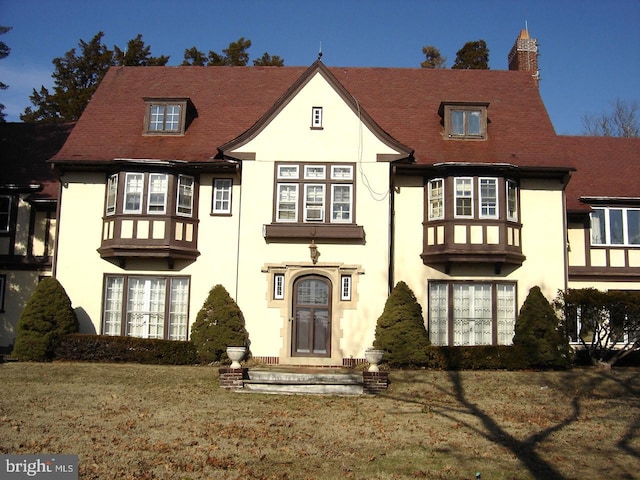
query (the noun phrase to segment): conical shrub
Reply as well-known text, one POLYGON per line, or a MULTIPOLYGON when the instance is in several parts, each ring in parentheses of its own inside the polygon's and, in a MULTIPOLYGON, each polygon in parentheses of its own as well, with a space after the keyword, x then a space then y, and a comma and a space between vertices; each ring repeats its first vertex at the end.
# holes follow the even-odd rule
POLYGON ((554 309, 542 293, 538 285, 531 288, 516 320, 513 344, 525 346, 529 363, 532 367, 545 368, 562 368, 567 366, 569 361, 569 347, 568 340, 562 329, 560 322, 554 309))
POLYGON ((418 366, 427 364, 426 347, 430 345, 422 314, 422 309, 411 289, 401 280, 393 289, 387 300, 382 314, 377 321, 374 345, 376 349, 384 350, 383 362, 393 366, 418 366))
POLYGON ((222 285, 216 285, 210 290, 209 294, 197 316, 195 322, 192 326, 190 338, 196 349, 200 362, 207 363, 227 360, 226 350, 227 346, 249 346, 249 338, 246 330, 244 317, 239 307, 222 285))
POLYGON ((20 360, 33 361, 47 361, 53 358, 57 344, 61 336, 65 334, 78 332, 79 326, 77 316, 71 305, 71 301, 61 284, 54 278, 45 278, 39 282, 33 294, 27 303, 19 319, 17 326, 17 336, 12 356, 20 360))

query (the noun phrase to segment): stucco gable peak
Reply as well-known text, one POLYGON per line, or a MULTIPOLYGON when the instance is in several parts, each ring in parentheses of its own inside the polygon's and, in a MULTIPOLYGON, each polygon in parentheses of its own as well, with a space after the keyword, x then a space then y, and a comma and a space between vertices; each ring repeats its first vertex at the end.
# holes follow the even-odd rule
POLYGON ((232 152, 237 150, 254 138, 270 123, 309 82, 319 74, 325 80, 360 119, 383 143, 398 151, 398 155, 393 157, 398 159, 412 157, 413 150, 395 139, 382 129, 362 107, 354 96, 342 85, 331 71, 319 58, 300 76, 274 104, 271 108, 264 113, 253 126, 231 141, 217 148, 223 157, 235 158, 232 152))

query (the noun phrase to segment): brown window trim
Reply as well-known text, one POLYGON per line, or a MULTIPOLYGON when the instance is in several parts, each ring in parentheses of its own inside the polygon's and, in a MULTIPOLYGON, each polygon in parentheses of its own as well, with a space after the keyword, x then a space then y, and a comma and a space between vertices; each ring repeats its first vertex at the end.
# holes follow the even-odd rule
POLYGON ((455 140, 486 140, 488 136, 488 115, 487 110, 490 103, 482 102, 442 102, 438 112, 442 118, 444 127, 444 135, 446 139, 455 140), (451 116, 453 111, 480 111, 481 115, 480 122, 480 134, 455 134, 451 132, 452 124, 452 118, 451 116))

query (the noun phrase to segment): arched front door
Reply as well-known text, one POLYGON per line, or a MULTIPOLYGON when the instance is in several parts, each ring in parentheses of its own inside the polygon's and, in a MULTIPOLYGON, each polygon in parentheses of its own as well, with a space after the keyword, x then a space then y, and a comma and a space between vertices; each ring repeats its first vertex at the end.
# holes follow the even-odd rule
POLYGON ((331 334, 331 284, 329 280, 320 276, 306 276, 297 280, 294 284, 292 348, 292 356, 330 356, 331 334))

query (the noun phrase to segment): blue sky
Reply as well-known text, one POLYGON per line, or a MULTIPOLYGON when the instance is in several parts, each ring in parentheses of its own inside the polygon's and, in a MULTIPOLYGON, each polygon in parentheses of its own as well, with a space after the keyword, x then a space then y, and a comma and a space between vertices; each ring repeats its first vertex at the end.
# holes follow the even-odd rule
POLYGON ((583 114, 607 112, 615 99, 640 100, 640 0, 473 1, 399 0, 392 1, 372 0, 233 0, 170 0, 0 0, 0 24, 14 29, 0 37, 11 49, 11 55, 0 62, 0 80, 11 87, 0 94, 8 121, 19 121, 19 116, 30 103, 29 98, 33 88, 52 87, 53 58, 62 56, 82 39, 88 41, 99 31, 104 31, 103 42, 111 48, 116 45, 122 48, 139 33, 154 55, 170 55, 169 65, 180 65, 185 49, 195 46, 202 51, 221 51, 241 36, 251 40, 250 61, 265 52, 283 57, 287 66, 307 66, 315 61, 321 44, 324 63, 330 66, 350 66, 418 68, 424 57, 421 50, 424 45, 435 45, 452 66, 457 51, 468 41, 484 39, 490 50, 490 68, 496 70, 507 69, 507 55, 521 29, 527 24, 531 37, 538 39, 540 55, 541 95, 558 134, 581 134, 583 114))

